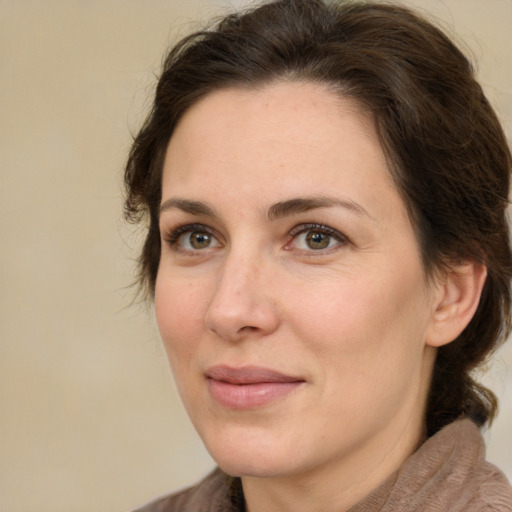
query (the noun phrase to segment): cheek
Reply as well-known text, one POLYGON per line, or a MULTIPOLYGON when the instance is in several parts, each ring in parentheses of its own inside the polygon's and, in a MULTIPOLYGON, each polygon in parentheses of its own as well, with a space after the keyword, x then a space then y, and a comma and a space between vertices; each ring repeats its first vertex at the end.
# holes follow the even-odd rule
POLYGON ((303 306, 297 315, 302 331, 298 336, 307 341, 317 364, 318 374, 332 411, 337 407, 341 412, 338 418, 341 422, 346 417, 366 418, 377 413, 387 417, 402 406, 411 390, 418 396, 421 382, 426 310, 421 294, 421 289, 412 275, 410 280, 404 273, 405 280, 376 279, 362 278, 330 287, 325 287, 322 294, 311 294, 308 300, 310 306, 303 306))
POLYGON ((155 314, 160 334, 177 388, 184 404, 190 415, 194 393, 197 383, 197 361, 204 322, 203 305, 205 294, 195 288, 188 282, 175 275, 169 276, 159 274, 155 288, 155 314))
POLYGON ((159 331, 172 366, 175 367, 176 359, 192 351, 194 347, 194 340, 198 340, 198 333, 203 326, 204 310, 203 305, 205 294, 189 283, 174 276, 170 278, 160 273, 157 278, 155 289, 155 313, 159 331))
POLYGON ((319 354, 325 354, 328 358, 339 359, 338 363, 366 375, 381 369, 383 359, 397 366, 421 353, 428 314, 428 306, 421 269, 411 265, 409 269, 403 265, 399 270, 385 265, 380 268, 368 268, 356 274, 344 274, 328 280, 317 280, 313 286, 299 286, 290 288, 283 298, 288 317, 294 318, 293 327, 297 336, 307 340, 319 354))

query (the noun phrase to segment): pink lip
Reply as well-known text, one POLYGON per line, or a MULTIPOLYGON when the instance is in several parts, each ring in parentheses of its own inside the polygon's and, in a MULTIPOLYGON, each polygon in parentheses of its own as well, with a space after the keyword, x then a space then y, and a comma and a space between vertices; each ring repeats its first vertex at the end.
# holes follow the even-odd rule
POLYGON ((249 409, 266 405, 289 394, 305 382, 302 378, 286 375, 271 369, 253 366, 248 366, 236 368, 220 365, 209 368, 205 374, 208 380, 210 393, 213 399, 222 406, 233 409, 249 409))

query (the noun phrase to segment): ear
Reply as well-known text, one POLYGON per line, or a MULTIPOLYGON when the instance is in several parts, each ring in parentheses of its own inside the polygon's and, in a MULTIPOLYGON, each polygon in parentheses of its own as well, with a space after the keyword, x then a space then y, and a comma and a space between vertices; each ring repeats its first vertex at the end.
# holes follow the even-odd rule
POLYGON ((465 263, 453 266, 439 281, 437 285, 437 291, 432 320, 427 333, 426 344, 433 347, 439 347, 449 343, 457 338, 470 322, 474 315, 478 306, 487 274, 487 269, 485 265, 474 262, 463 262, 465 263))

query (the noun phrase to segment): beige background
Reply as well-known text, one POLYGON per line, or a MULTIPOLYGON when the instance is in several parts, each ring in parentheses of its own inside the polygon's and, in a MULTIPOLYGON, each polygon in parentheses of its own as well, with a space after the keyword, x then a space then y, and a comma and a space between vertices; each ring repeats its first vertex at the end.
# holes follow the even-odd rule
MULTIPOLYGON (((148 105, 162 53, 178 34, 198 25, 190 23, 226 10, 228 1, 217 0, 0 0, 0 241, 0 331, 0 512, 122 512, 156 495, 194 481, 212 466, 180 407, 149 311, 131 304, 130 288, 137 237, 121 220, 121 175, 131 133, 136 130, 148 105)), ((512 134, 512 71, 511 52, 512 0, 417 0, 413 3, 446 20, 472 48, 479 63, 480 75, 508 130, 512 134)), ((490 432, 490 457, 512 477, 512 346, 500 353, 489 379, 501 398, 502 415, 490 432)))

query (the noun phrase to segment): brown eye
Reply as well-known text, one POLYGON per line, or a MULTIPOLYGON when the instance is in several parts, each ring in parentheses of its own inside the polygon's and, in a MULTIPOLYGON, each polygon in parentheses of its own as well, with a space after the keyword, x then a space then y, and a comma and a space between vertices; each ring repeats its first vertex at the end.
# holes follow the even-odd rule
POLYGON ((170 246, 191 253, 208 249, 217 248, 222 246, 215 235, 206 227, 199 224, 190 224, 188 225, 180 226, 171 233, 168 238, 168 242, 170 246))
POLYGON ((329 247, 331 240, 331 236, 324 233, 319 232, 315 231, 310 231, 306 233, 305 240, 306 243, 309 248, 315 250, 320 250, 329 247))
POLYGON ((350 242, 343 234, 336 230, 327 226, 318 224, 303 224, 295 227, 290 233, 294 240, 286 246, 286 250, 296 249, 300 251, 313 253, 318 252, 320 256, 326 250, 334 250, 345 246, 350 242))
POLYGON ((193 232, 188 235, 188 241, 191 247, 192 248, 197 250, 204 249, 210 246, 212 240, 212 236, 208 233, 204 232, 193 232))

